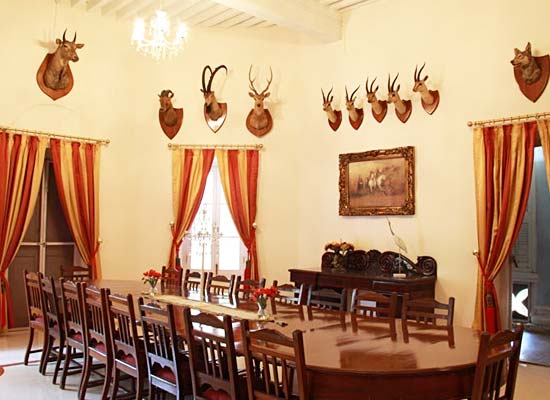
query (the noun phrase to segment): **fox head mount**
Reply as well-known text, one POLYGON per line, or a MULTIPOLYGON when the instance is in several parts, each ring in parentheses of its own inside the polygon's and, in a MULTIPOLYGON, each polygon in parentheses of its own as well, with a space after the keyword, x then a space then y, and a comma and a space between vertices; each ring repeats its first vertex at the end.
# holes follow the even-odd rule
POLYGON ((532 102, 536 102, 545 90, 550 74, 550 56, 548 55, 537 57, 532 55, 531 44, 532 43, 528 42, 524 51, 514 48, 515 57, 510 61, 514 68, 514 75, 521 92, 532 102))
POLYGON ((69 64, 70 61, 77 62, 79 58, 76 51, 85 45, 81 43, 76 43, 77 33, 75 33, 72 41, 66 39, 66 28, 61 39, 56 39, 57 48, 54 53, 47 53, 38 70, 36 78, 39 88, 54 101, 68 94, 72 90, 74 83, 74 79, 69 64))
POLYGON ((227 67, 224 65, 220 65, 213 70, 209 65, 204 67, 202 74, 202 86, 201 91, 203 94, 205 102, 204 105, 204 116, 207 124, 213 132, 217 132, 222 126, 225 121, 227 114, 227 103, 219 103, 216 97, 215 93, 212 89, 212 82, 217 72, 223 68, 227 74, 227 67), (206 76, 207 70, 209 73, 208 83, 206 83, 206 76))

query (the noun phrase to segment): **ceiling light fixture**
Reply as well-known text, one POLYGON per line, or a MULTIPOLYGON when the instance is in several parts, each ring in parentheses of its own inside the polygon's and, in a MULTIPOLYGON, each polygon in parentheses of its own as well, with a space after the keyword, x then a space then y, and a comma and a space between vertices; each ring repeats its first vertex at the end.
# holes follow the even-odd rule
POLYGON ((170 40, 170 22, 166 13, 160 9, 156 11, 155 15, 149 22, 148 29, 145 21, 140 18, 135 20, 132 35, 131 42, 135 47, 137 51, 150 56, 158 61, 175 56, 182 50, 188 34, 185 24, 180 23, 174 37, 170 40))

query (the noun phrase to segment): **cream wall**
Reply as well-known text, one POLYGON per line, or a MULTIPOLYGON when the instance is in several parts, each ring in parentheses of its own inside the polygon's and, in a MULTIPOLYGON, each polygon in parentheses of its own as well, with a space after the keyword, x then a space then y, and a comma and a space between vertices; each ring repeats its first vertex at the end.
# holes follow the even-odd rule
POLYGON ((443 299, 453 295, 457 299, 456 322, 461 325, 471 325, 475 298, 476 263, 471 251, 477 248, 471 131, 466 125, 467 121, 550 110, 550 90, 535 105, 521 95, 514 80, 511 61, 514 47, 523 48, 529 39, 535 48, 550 53, 550 40, 547 16, 550 11, 550 1, 531 0, 520 3, 510 0, 415 1, 397 0, 380 0, 355 12, 346 21, 343 41, 331 45, 319 46, 308 52, 308 78, 305 82, 305 113, 316 117, 306 119, 306 128, 300 144, 304 157, 299 158, 300 177, 299 192, 299 265, 316 265, 324 242, 341 238, 366 249, 374 248, 396 250, 384 217, 338 217, 338 154, 404 146, 416 146, 416 215, 391 217, 394 229, 408 244, 410 258, 431 254, 438 262, 437 297, 443 299), (343 108, 344 84, 351 88, 361 83, 361 101, 365 95, 364 84, 367 76, 377 77, 380 84, 379 94, 385 95, 388 72, 394 76, 400 71, 401 97, 413 99, 413 113, 405 125, 397 119, 392 105, 382 125, 375 122, 368 107, 365 122, 357 133, 350 127, 346 116, 338 133, 332 133, 321 113, 321 87, 335 86, 335 98, 343 108), (421 108, 419 96, 412 92, 414 68, 425 61, 428 85, 440 90, 441 104, 431 117, 421 108))
POLYGON ((187 50, 175 60, 158 64, 136 53, 129 47, 130 27, 124 23, 83 13, 60 4, 54 20, 54 1, 0 1, 1 71, 0 124, 112 139, 110 145, 103 149, 101 175, 101 228, 104 275, 109 278, 136 278, 145 267, 166 262, 170 238, 168 222, 172 220, 169 141, 162 133, 157 122, 157 92, 170 87, 175 93, 175 105, 185 108, 184 123, 175 143, 264 143, 261 155, 258 222, 258 244, 262 274, 270 279, 288 280, 288 267, 318 265, 324 242, 342 238, 362 248, 394 249, 384 217, 338 217, 338 154, 411 145, 416 147, 416 216, 392 218, 396 232, 407 242, 411 259, 419 255, 433 255, 439 262, 437 298, 457 297, 457 324, 470 325, 473 311, 476 263, 471 254, 476 245, 471 132, 465 121, 549 110, 549 91, 534 105, 518 92, 509 62, 515 47, 522 47, 530 39, 535 49, 550 51, 547 21, 550 5, 546 0, 525 0, 520 5, 512 0, 463 0, 458 2, 427 0, 380 0, 355 12, 345 20, 344 40, 330 45, 314 45, 300 41, 297 36, 275 30, 253 34, 249 32, 192 31, 187 50), (345 119, 337 134, 328 128, 321 106, 320 87, 335 86, 336 99, 343 104, 343 86, 361 84, 362 100, 366 75, 378 76, 383 96, 388 72, 400 72, 401 96, 411 98, 414 66, 426 60, 429 83, 441 91, 441 104, 433 116, 425 114, 415 94, 412 115, 407 125, 401 124, 390 109, 385 121, 379 125, 368 114, 363 126, 355 133, 345 119), (46 51, 38 41, 51 41, 66 28, 78 30, 79 40, 87 44, 80 52, 80 61, 72 66, 76 85, 70 94, 54 103, 41 93, 35 82, 36 71, 46 51), (247 93, 247 73, 250 62, 263 67, 273 65, 274 79, 270 106, 275 117, 274 130, 263 139, 257 139, 244 128, 244 121, 252 103, 247 93), (203 65, 222 63, 229 65, 228 79, 215 79, 220 100, 229 102, 229 114, 225 126, 215 135, 203 123, 200 76, 203 65))

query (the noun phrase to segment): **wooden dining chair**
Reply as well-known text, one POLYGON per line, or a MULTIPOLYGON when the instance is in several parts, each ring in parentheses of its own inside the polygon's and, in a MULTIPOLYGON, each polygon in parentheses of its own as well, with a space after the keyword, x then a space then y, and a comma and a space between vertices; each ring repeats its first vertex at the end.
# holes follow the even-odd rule
POLYGON ((87 282, 92 280, 92 269, 88 266, 65 266, 61 265, 60 268, 61 272, 61 276, 64 280, 69 281, 78 281, 82 282, 83 281, 87 282))
POLYGON ((82 286, 84 330, 85 355, 84 360, 84 369, 81 382, 79 394, 79 400, 85 400, 87 388, 102 385, 102 399, 107 399, 110 389, 113 373, 114 356, 108 317, 108 297, 111 291, 107 288, 98 289, 94 287, 82 286), (104 374, 100 379, 94 381, 90 381, 91 372, 95 372, 102 367, 106 368, 104 374))
POLYGON ((312 307, 323 309, 339 311, 346 311, 347 303, 347 291, 345 288, 340 292, 333 289, 325 288, 316 289, 311 285, 308 290, 306 305, 312 307))
POLYGON ((149 390, 149 399, 158 400, 164 392, 174 395, 177 400, 183 400, 185 395, 192 393, 192 388, 189 361, 180 348, 176 329, 173 305, 168 304, 164 310, 157 304, 145 304, 141 296, 138 301, 148 368, 149 390))
POLYGON ((182 284, 183 276, 183 270, 164 266, 163 265, 161 273, 161 287, 164 291, 165 288, 181 288, 182 284))
POLYGON ((425 298, 421 299, 411 299, 408 293, 403 296, 403 301, 401 313, 402 326, 404 335, 408 337, 408 327, 412 325, 432 329, 441 329, 451 333, 452 331, 454 315, 454 307, 455 301, 454 297, 450 297, 447 304, 439 302, 434 299, 425 298))
POLYGON ((395 291, 388 295, 366 290, 360 290, 356 288, 352 291, 351 306, 351 323, 353 329, 358 329, 358 317, 362 320, 367 320, 373 322, 380 322, 388 324, 390 331, 390 335, 392 339, 396 339, 397 335, 396 322, 398 300, 395 291))
POLYGON ((513 400, 517 375, 523 331, 523 325, 519 325, 513 330, 508 330, 499 332, 493 336, 486 332, 481 334, 475 375, 471 400, 499 399, 497 400, 513 400))
POLYGON ((61 303, 57 288, 53 277, 49 277, 41 276, 42 301, 44 310, 45 323, 48 327, 47 332, 46 348, 44 352, 45 360, 41 374, 46 375, 47 364, 51 361, 56 361, 53 377, 53 384, 56 384, 57 379, 60 369, 64 354, 65 346, 65 331, 63 323, 63 314, 61 308, 61 303), (58 346, 54 346, 56 341, 58 346))
POLYGON ((42 275, 40 272, 29 272, 24 269, 24 278, 26 301, 26 307, 29 323, 29 339, 24 357, 24 365, 28 365, 29 357, 32 354, 40 352, 41 356, 39 366, 39 370, 42 374, 44 361, 46 356, 44 351, 47 346, 48 334, 44 316, 42 300, 42 290, 40 282, 42 275), (34 340, 35 331, 39 331, 43 333, 43 342, 41 348, 32 348, 34 340))
POLYGON ((184 275, 183 283, 183 287, 184 291, 200 291, 202 280, 206 278, 206 273, 202 277, 201 272, 197 271, 193 271, 190 269, 186 269, 184 275))
POLYGON ((273 286, 277 287, 278 291, 277 295, 274 297, 274 301, 287 304, 298 304, 302 305, 305 304, 305 292, 304 285, 296 286, 290 283, 279 285, 277 280, 273 281, 273 286))
POLYGON ((191 368, 191 376, 194 398, 213 400, 217 399, 232 400, 239 400, 246 397, 245 391, 241 391, 244 386, 239 384, 239 377, 237 367, 235 346, 233 333, 232 318, 226 314, 221 321, 216 315, 204 313, 192 316, 189 308, 184 308, 184 315, 186 336, 188 340, 189 357, 191 368))
POLYGON ((147 380, 147 367, 144 344, 142 339, 139 335, 136 323, 136 317, 133 296, 129 294, 125 296, 111 293, 108 297, 108 316, 114 360, 113 370, 113 381, 111 395, 111 399, 116 399, 118 394, 119 388, 125 390, 125 396, 131 396, 132 392, 120 387, 121 373, 124 373, 135 381, 132 386, 136 400, 141 400, 143 397, 145 384, 147 380))
POLYGON ((259 280, 249 279, 244 279, 239 275, 236 279, 235 286, 235 290, 234 292, 236 297, 241 300, 246 300, 250 299, 254 290, 261 288, 265 288, 266 281, 265 277, 259 280))
POLYGON ((233 273, 229 278, 223 275, 219 275, 215 276, 212 272, 207 273, 206 288, 206 293, 208 294, 229 296, 233 294, 235 282, 235 276, 233 273))
POLYGON ((86 349, 84 334, 83 300, 82 287, 87 285, 82 282, 63 281, 61 278, 60 282, 61 296, 61 301, 66 344, 64 364, 60 384, 61 389, 65 388, 67 375, 71 375, 83 372, 83 364, 78 360, 84 356, 86 349))
POLYGON ((302 331, 296 329, 292 334, 292 338, 272 329, 262 329, 250 332, 248 320, 242 320, 241 327, 246 368, 248 400, 262 399, 309 400, 309 394, 306 370, 303 337, 302 331), (298 396, 293 395, 293 388, 294 376, 296 376, 298 396))

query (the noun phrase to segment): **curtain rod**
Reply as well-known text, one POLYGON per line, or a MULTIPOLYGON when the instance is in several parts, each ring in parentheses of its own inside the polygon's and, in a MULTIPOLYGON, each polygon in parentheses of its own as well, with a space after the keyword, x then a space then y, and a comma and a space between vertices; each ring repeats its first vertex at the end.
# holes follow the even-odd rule
POLYGON ((525 120, 533 120, 546 119, 550 119, 550 112, 543 112, 541 113, 531 114, 502 118, 486 120, 477 121, 471 122, 473 121, 468 121, 467 125, 470 127, 475 126, 473 127, 486 126, 495 126, 504 124, 507 122, 511 122, 525 120))
POLYGON ((98 139, 86 137, 82 137, 67 135, 53 133, 35 130, 22 129, 2 126, 0 126, 0 131, 4 131, 13 133, 17 133, 26 134, 26 135, 43 137, 61 139, 74 139, 79 141, 86 142, 97 143, 101 145, 106 145, 110 143, 110 140, 106 139, 98 139))
POLYGON ((168 146, 171 149, 179 148, 200 149, 261 149, 264 147, 263 144, 243 145, 226 145, 222 144, 218 145, 212 144, 188 144, 190 145, 182 144, 177 144, 169 143, 168 146))

